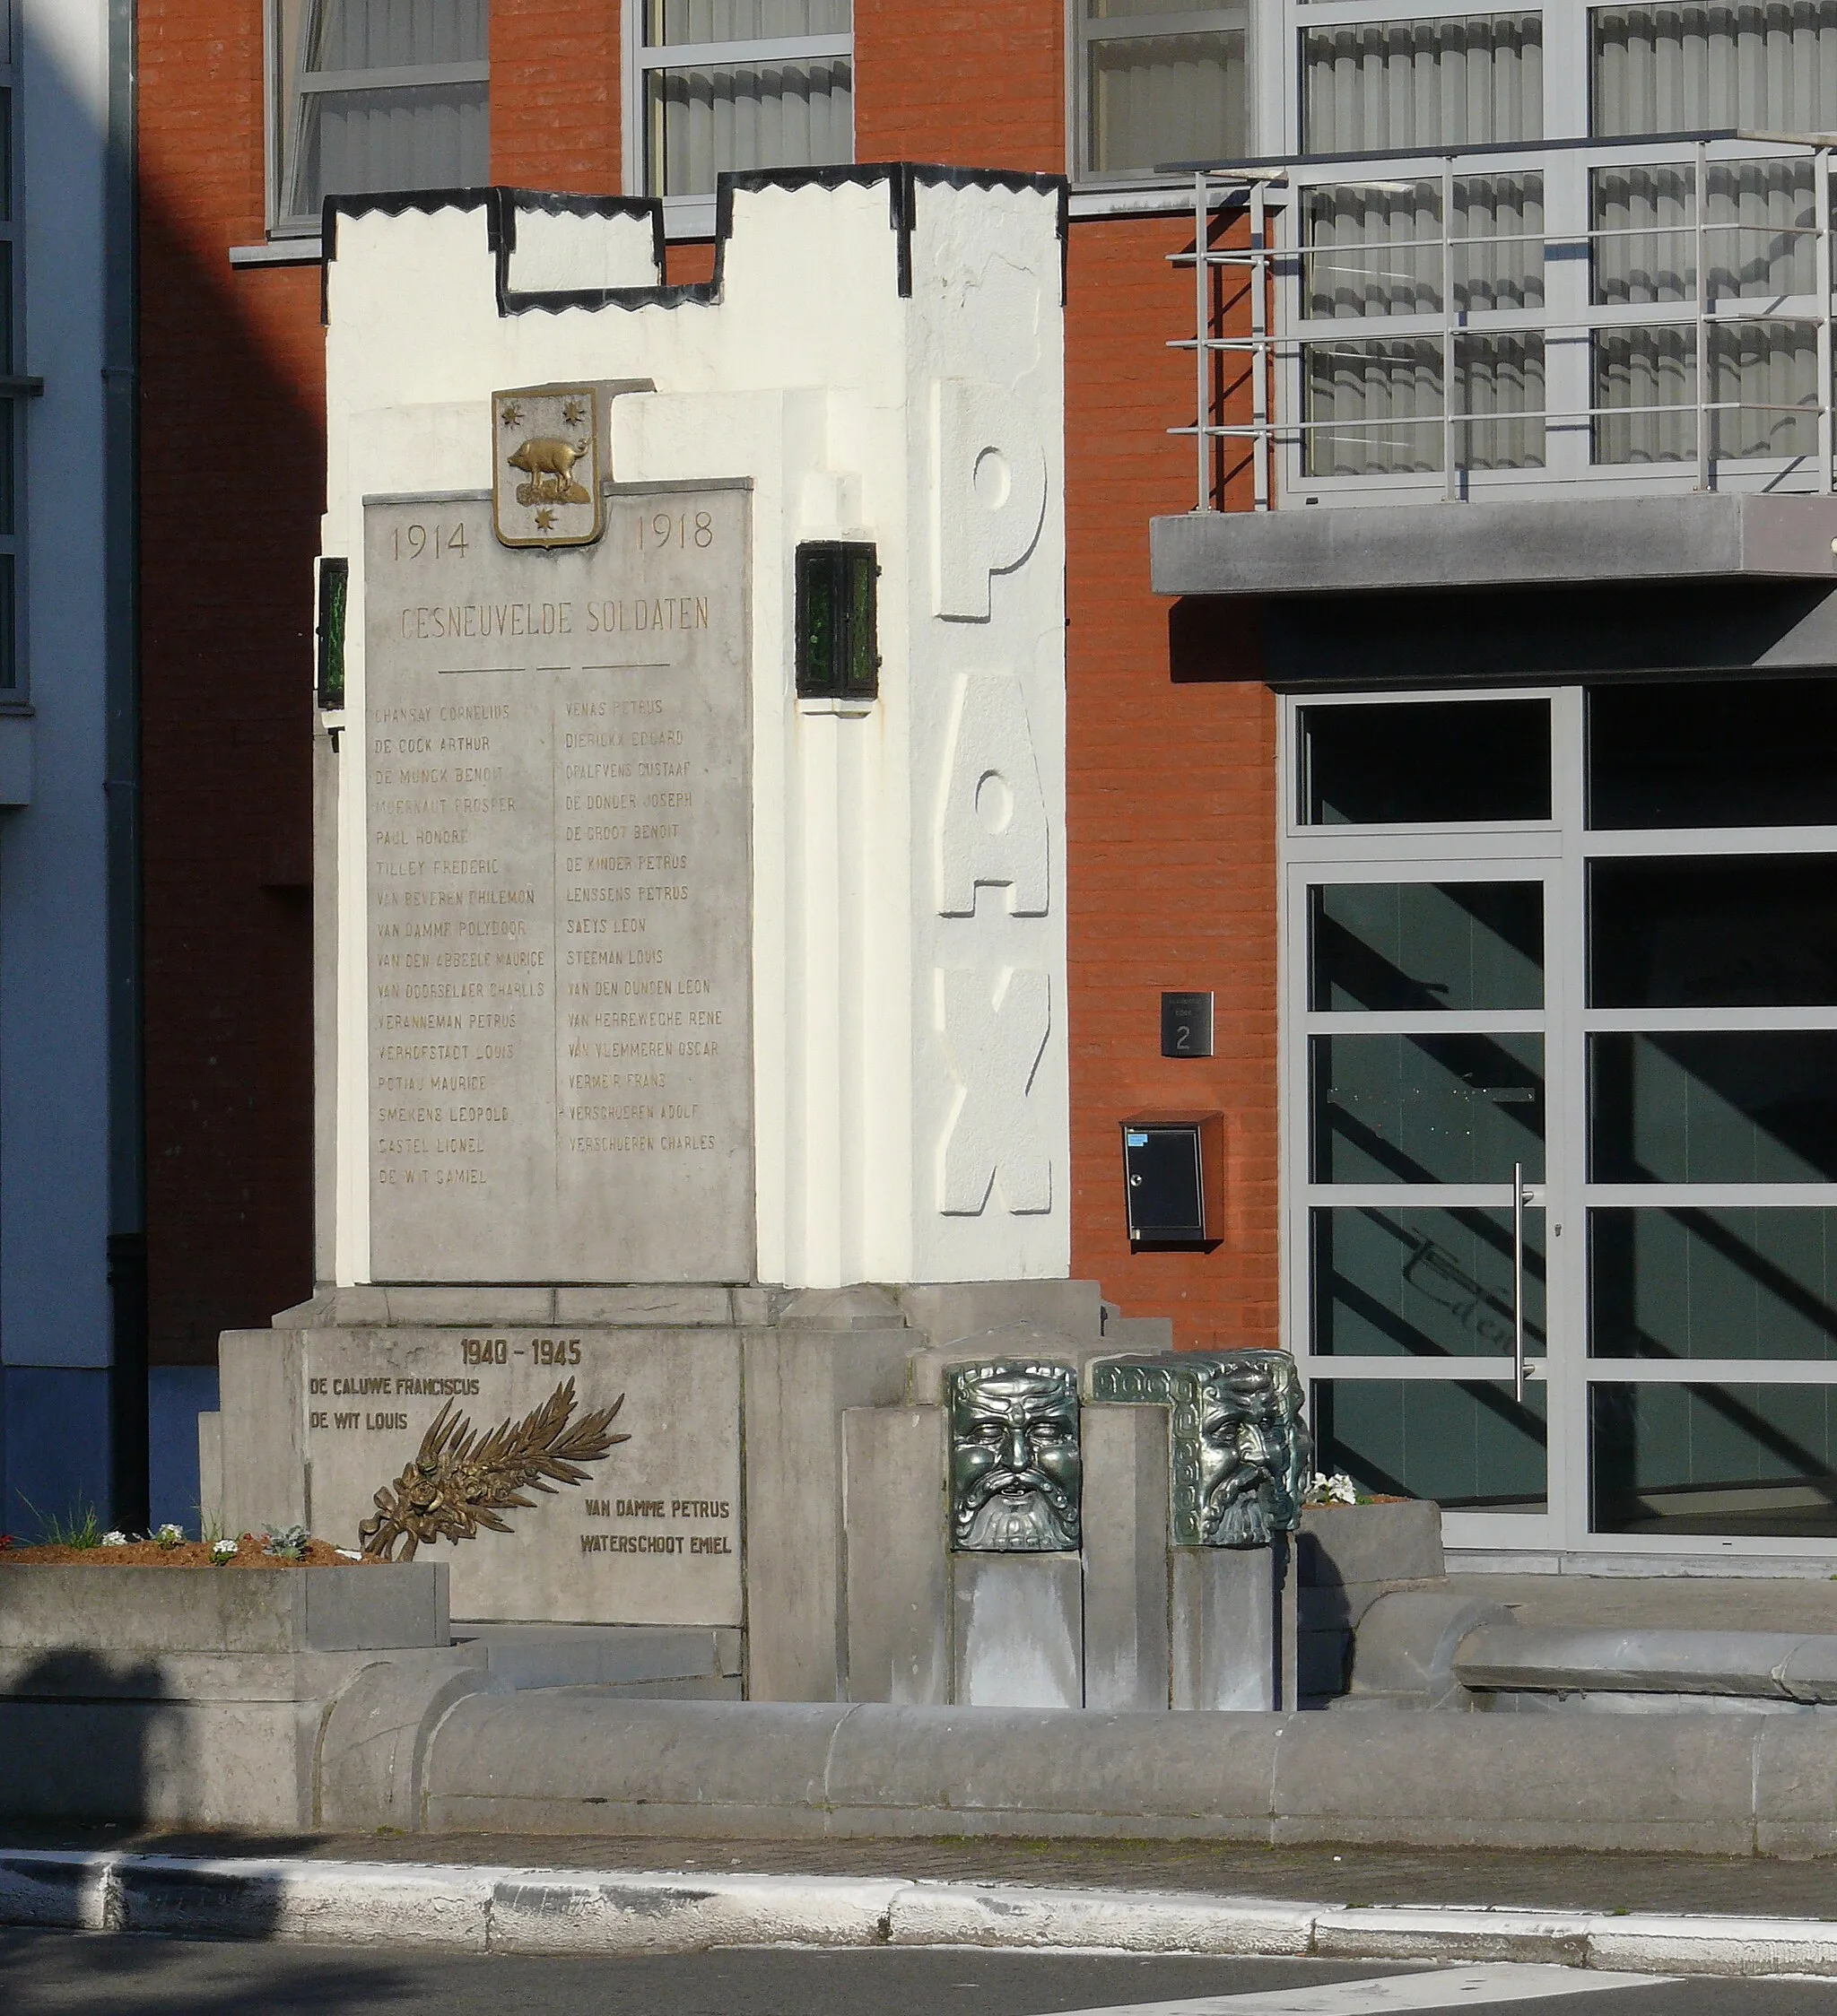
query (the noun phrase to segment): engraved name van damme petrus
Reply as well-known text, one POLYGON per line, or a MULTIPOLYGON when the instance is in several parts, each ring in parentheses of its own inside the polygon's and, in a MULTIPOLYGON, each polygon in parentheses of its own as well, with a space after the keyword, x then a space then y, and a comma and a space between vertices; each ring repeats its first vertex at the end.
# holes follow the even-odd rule
POLYGON ((1076 1375, 1071 1368, 1049 1364, 997 1362, 953 1369, 949 1375, 953 1545, 963 1551, 1057 1551, 1075 1550, 1080 1544, 1082 1463, 1076 1375))

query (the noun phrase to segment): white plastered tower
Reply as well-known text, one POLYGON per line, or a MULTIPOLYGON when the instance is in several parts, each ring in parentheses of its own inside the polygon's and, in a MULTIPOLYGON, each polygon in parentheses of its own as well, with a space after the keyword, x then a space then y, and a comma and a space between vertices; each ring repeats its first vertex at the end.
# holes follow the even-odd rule
MULTIPOLYGON (((351 567, 344 709, 323 717, 328 731, 363 720, 363 499, 484 489, 490 479, 492 389, 562 381, 649 380, 612 402, 612 475, 620 484, 744 479, 751 483, 752 905, 758 1278, 819 1289, 852 1282, 1052 1280, 1070 1266, 1065 865, 1063 186, 1049 178, 892 167, 734 178, 723 192, 717 280, 708 287, 663 288, 655 215, 644 204, 485 192, 344 209, 326 248, 328 489, 321 551, 351 567), (797 700, 793 679, 793 553, 807 540, 872 541, 879 557, 879 699, 869 707, 797 700)), ((341 732, 320 753, 319 1274, 342 1285, 371 1280, 367 1123, 364 769, 341 732)))

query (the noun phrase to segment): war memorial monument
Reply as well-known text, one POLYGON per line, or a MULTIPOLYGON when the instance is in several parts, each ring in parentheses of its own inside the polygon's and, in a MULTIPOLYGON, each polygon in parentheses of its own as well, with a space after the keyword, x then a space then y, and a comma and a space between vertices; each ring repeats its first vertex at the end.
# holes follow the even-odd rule
POLYGON ((866 169, 732 183, 712 283, 666 287, 649 206, 505 192, 335 204, 326 260, 329 461, 319 588, 317 917, 318 1291, 269 1328, 222 1339, 222 1412, 203 1424, 205 1492, 230 1529, 293 1520, 375 1560, 443 1560, 461 1634, 540 1637, 550 1679, 627 1677, 746 1699, 1131 1708, 1295 1705, 1294 1532, 1309 1467, 1298 1382, 1282 1353, 1174 1358, 1167 1324, 1125 1321, 1068 1273, 1064 847, 1063 187, 1048 178, 866 169), (706 1651, 693 1672, 655 1664, 688 1631, 706 1651))

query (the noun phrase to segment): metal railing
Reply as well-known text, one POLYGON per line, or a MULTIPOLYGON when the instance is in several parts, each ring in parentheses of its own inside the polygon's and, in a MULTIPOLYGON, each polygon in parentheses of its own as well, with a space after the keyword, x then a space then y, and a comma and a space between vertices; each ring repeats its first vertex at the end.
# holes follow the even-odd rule
POLYGON ((1338 501, 1433 490, 1452 501, 1495 491, 1606 474, 1640 487, 1741 485, 1830 494, 1837 486, 1833 393, 1831 161, 1837 136, 1750 133, 1667 142, 1561 143, 1196 171, 1193 249, 1169 256, 1194 274, 1194 335, 1170 344, 1194 355, 1195 423, 1169 430, 1195 442, 1197 509, 1224 508, 1227 491, 1260 511, 1297 488, 1338 501), (1378 358, 1386 344, 1439 361, 1440 412, 1348 418, 1315 410, 1319 358, 1378 358), (1421 200, 1432 189, 1438 228, 1425 234, 1312 242, 1311 197, 1401 192, 1421 200), (1405 255, 1406 270, 1380 275, 1433 300, 1372 313, 1319 312, 1313 274, 1332 255, 1405 255), (1545 395, 1537 404, 1475 412, 1464 389, 1464 350, 1491 341, 1535 357, 1545 395), (1719 378, 1741 377, 1741 343, 1765 347, 1766 327, 1815 353, 1787 398, 1719 396, 1719 378), (1604 348, 1617 341, 1632 354, 1643 340, 1659 377, 1667 341, 1688 397, 1602 397, 1604 348), (1463 188, 1512 180, 1537 188, 1542 227, 1506 231, 1458 230, 1463 188), (1602 177, 1671 178, 1670 196, 1688 188, 1687 214, 1604 223, 1602 177), (1537 305, 1474 308, 1473 264, 1522 246, 1537 305), (1791 221, 1743 216, 1740 177, 1801 164, 1791 221), (1335 472, 1320 443, 1364 437, 1387 452, 1433 431, 1440 449, 1396 455, 1407 467, 1335 472), (1510 424, 1539 437, 1538 455, 1502 462, 1474 453, 1477 430, 1510 424), (1780 416, 1771 430, 1792 443, 1780 453, 1744 439, 1741 416, 1780 416), (1683 251, 1633 283, 1641 241, 1683 251), (1772 284, 1809 239, 1810 287, 1772 284), (1626 299, 1612 300, 1604 275, 1624 279, 1626 299), (1743 238, 1764 240, 1758 259, 1743 257, 1743 238), (1646 452, 1632 447, 1645 421, 1646 452))

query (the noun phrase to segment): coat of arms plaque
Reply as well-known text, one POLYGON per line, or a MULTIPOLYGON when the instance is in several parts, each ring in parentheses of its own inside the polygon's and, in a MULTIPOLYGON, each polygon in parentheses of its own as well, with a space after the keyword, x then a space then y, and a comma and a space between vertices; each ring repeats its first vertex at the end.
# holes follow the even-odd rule
POLYGON ((600 393, 595 385, 566 385, 493 392, 492 402, 493 441, 493 517, 497 537, 506 546, 549 548, 586 545, 599 540, 605 525, 600 393))

